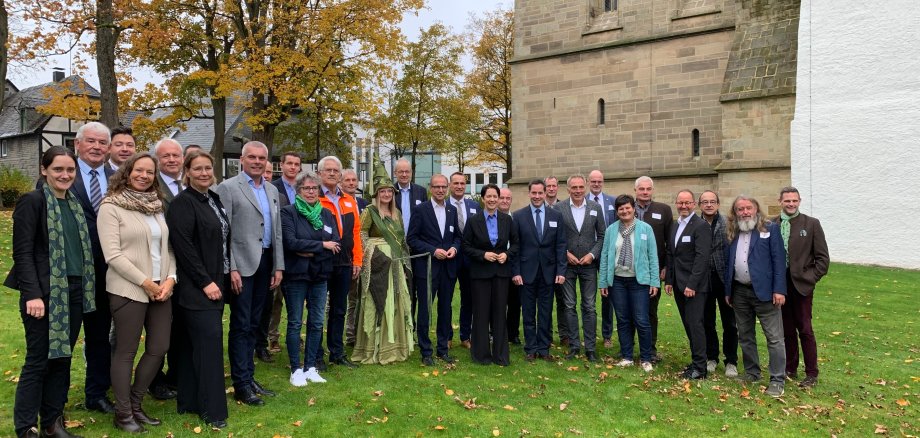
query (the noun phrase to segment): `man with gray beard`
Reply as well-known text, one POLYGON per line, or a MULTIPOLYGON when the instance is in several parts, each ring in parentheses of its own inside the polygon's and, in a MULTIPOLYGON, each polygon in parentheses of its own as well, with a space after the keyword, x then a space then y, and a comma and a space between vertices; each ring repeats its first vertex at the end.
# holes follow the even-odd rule
POLYGON ((726 230, 729 247, 726 263, 725 284, 726 301, 734 308, 745 371, 744 380, 752 383, 760 381, 761 372, 756 341, 755 318, 759 320, 768 344, 770 381, 766 394, 778 398, 784 394, 785 366, 785 347, 781 308, 786 298, 786 255, 779 225, 765 221, 758 202, 752 198, 741 195, 736 198, 729 213, 726 230))

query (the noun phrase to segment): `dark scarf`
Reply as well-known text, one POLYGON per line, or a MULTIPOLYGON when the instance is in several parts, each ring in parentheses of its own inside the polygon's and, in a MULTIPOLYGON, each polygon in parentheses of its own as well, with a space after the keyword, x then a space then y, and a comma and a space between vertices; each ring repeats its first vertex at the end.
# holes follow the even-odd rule
POLYGON ((67 202, 77 221, 84 262, 82 283, 83 295, 83 313, 95 311, 95 282, 93 258, 87 223, 82 208, 76 199, 69 192, 65 193, 65 200, 60 200, 55 197, 48 184, 44 184, 44 193, 47 212, 47 228, 49 249, 50 287, 48 304, 49 332, 49 343, 48 358, 53 359, 71 356, 70 335, 70 303, 67 262, 64 249, 65 239, 78 237, 64 235, 59 202, 67 202))

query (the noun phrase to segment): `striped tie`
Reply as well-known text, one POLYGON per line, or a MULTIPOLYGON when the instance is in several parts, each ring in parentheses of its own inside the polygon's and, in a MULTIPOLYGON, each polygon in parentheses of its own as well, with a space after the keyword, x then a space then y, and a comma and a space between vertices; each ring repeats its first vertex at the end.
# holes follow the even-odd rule
POLYGON ((91 194, 90 192, 90 198, 94 211, 98 212, 98 210, 102 197, 100 184, 98 178, 98 171, 94 169, 90 171, 91 178, 90 183, 91 194))

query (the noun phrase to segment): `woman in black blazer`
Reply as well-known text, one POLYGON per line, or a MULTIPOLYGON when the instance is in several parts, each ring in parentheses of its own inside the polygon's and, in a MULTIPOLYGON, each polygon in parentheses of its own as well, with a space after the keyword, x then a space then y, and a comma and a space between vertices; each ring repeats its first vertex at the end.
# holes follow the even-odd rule
POLYGON ((483 212, 472 216, 466 223, 463 235, 463 250, 470 265, 470 272, 472 295, 473 319, 471 342, 471 355, 474 362, 481 364, 496 364, 504 367, 510 364, 506 322, 506 312, 511 272, 510 259, 516 255, 518 250, 518 236, 512 224, 511 216, 497 211, 500 190, 495 184, 487 184, 480 190, 484 205, 483 212), (490 346, 490 332, 492 339, 490 346))
POLYGON ((320 178, 314 172, 305 172, 298 175, 295 181, 296 194, 292 204, 283 207, 280 213, 283 238, 285 270, 281 286, 287 310, 286 344, 291 371, 290 382, 293 386, 305 386, 308 382, 321 383, 325 382, 313 365, 319 360, 327 295, 327 281, 333 270, 333 256, 341 250, 337 223, 331 212, 323 207, 319 199, 321 184, 320 178), (300 359, 300 335, 303 325, 305 304, 308 311, 306 320, 307 332, 303 363, 300 359))
POLYGON ((173 345, 169 354, 174 356, 178 363, 177 408, 178 413, 197 413, 203 422, 214 428, 226 427, 227 409, 223 365, 223 329, 222 318, 224 306, 225 277, 229 272, 229 223, 218 195, 209 189, 214 183, 213 158, 206 152, 197 149, 186 153, 183 168, 183 182, 187 188, 173 199, 166 215, 166 221, 170 231, 170 240, 176 261, 178 279, 173 299, 177 300, 176 327, 184 331, 173 345))
POLYGON ((84 313, 95 311, 95 283, 92 252, 88 226, 79 202, 69 190, 75 180, 77 169, 76 157, 64 147, 54 146, 42 155, 40 170, 44 180, 37 190, 25 194, 18 200, 13 215, 13 267, 3 285, 21 292, 19 307, 25 333, 26 355, 17 386, 13 411, 16 437, 38 437, 39 416, 42 436, 71 437, 64 426, 63 413, 69 387, 72 349, 78 337, 84 313))

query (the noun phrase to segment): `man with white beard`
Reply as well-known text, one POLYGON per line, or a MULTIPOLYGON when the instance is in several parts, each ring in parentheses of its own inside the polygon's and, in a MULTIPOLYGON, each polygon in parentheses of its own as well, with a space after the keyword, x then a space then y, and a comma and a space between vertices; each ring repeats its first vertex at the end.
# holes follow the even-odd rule
POLYGON ((761 380, 761 372, 756 341, 755 318, 759 320, 768 345, 770 382, 765 394, 778 398, 784 394, 785 367, 785 348, 781 308, 786 298, 786 256, 779 224, 765 221, 758 202, 752 198, 741 195, 735 199, 728 217, 726 237, 729 243, 729 253, 726 261, 725 286, 726 301, 734 308, 745 371, 744 380, 753 383, 761 380))

